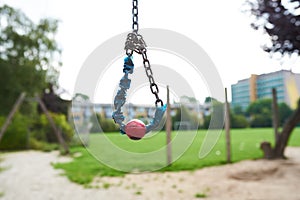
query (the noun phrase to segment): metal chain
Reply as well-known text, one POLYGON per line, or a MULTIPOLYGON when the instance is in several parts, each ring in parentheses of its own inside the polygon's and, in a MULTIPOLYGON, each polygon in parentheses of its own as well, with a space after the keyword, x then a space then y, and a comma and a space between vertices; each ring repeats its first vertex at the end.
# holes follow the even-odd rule
POLYGON ((160 99, 158 95, 159 91, 158 87, 154 80, 153 73, 150 63, 148 59, 147 54, 146 44, 143 38, 140 34, 138 34, 139 27, 138 20, 138 0, 133 0, 132 6, 133 4, 132 12, 133 18, 133 22, 132 27, 133 32, 128 34, 127 39, 125 45, 126 54, 130 56, 132 55, 134 50, 137 53, 142 55, 143 59, 143 63, 147 77, 148 77, 150 85, 150 89, 152 93, 155 97, 156 99, 155 104, 156 106, 160 103, 162 107, 164 105, 162 100, 160 99))
POLYGON ((146 44, 142 36, 138 32, 139 28, 138 19, 138 0, 133 0, 133 6, 132 11, 133 17, 132 32, 128 34, 126 39, 125 46, 126 53, 128 57, 124 59, 124 67, 123 69, 124 75, 120 81, 119 86, 120 88, 117 93, 114 100, 114 107, 116 111, 113 112, 112 117, 114 119, 115 123, 119 124, 120 128, 120 132, 123 134, 128 134, 125 132, 126 126, 123 122, 125 118, 122 112, 121 107, 125 104, 126 100, 127 91, 130 87, 131 81, 128 76, 128 75, 133 73, 134 65, 131 59, 132 54, 135 52, 142 55, 144 68, 150 84, 150 90, 154 95, 156 99, 155 103, 156 109, 153 120, 151 120, 150 124, 146 126, 146 133, 150 132, 157 127, 160 123, 163 117, 166 110, 167 105, 164 105, 162 100, 158 96, 159 90, 157 85, 154 80, 153 74, 150 63, 148 59, 147 54, 146 44), (161 104, 161 107, 157 107, 158 104, 161 104))
POLYGON ((129 56, 131 56, 133 53, 134 50, 135 52, 141 54, 142 50, 146 48, 146 44, 141 35, 137 33, 133 32, 132 32, 128 34, 127 37, 125 44, 125 47, 126 53, 129 56))
POLYGON ((133 6, 132 11, 133 19, 132 17, 133 22, 132 27, 133 32, 136 32, 137 33, 139 29, 138 18, 138 0, 133 0, 133 4, 132 4, 133 6))
POLYGON ((151 68, 151 65, 147 57, 147 51, 145 48, 141 53, 141 54, 143 58, 143 63, 146 74, 149 80, 150 85, 150 89, 151 91, 154 95, 156 99, 155 104, 156 106, 160 103, 162 107, 164 105, 162 100, 160 99, 158 94, 159 92, 159 90, 157 84, 156 84, 153 76, 153 72, 151 68))

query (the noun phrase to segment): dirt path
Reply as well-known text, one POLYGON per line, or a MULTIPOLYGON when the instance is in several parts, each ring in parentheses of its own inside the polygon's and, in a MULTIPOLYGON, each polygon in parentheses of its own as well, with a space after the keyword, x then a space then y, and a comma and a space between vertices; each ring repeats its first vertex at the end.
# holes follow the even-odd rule
MULTIPOLYGON (((49 153, 45 153, 34 151, 25 151, 27 152, 10 153, 2 156, 4 160, 0 164, 1 167, 8 168, 0 173, 0 190, 3 194, 3 196, 0 200, 71 200, 110 199, 114 199, 115 195, 114 191, 97 189, 85 189, 81 186, 70 182, 66 177, 60 175, 62 171, 54 169, 50 163, 66 161, 69 159, 58 156, 58 152, 49 153)), ((121 196, 122 192, 117 191, 121 196)))
POLYGON ((84 189, 82 186, 69 182, 67 178, 59 175, 61 171, 53 169, 50 163, 55 162, 67 161, 68 158, 60 157, 55 153, 46 153, 31 151, 6 154, 2 156, 4 160, 0 163, 0 167, 8 168, 0 173, 0 194, 2 193, 0 200, 60 200, 64 199, 81 200, 107 200, 164 199, 200 199, 195 196, 200 196, 205 195, 208 200, 226 199, 237 200, 300 200, 300 148, 288 148, 286 154, 290 160, 282 161, 267 161, 263 160, 253 161, 244 161, 239 163, 223 166, 206 168, 192 172, 129 174, 123 178, 109 178, 105 177, 96 179, 93 184, 95 187, 91 189, 84 189))

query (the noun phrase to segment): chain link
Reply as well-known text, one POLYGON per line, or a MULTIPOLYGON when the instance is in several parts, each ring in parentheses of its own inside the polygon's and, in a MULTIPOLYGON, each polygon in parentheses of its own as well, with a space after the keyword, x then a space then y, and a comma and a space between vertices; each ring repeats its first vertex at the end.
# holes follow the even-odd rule
POLYGON ((153 73, 152 68, 151 70, 151 65, 147 57, 146 49, 145 49, 141 52, 143 59, 143 63, 146 74, 149 80, 150 85, 150 89, 152 93, 155 97, 156 99, 155 104, 156 106, 160 103, 162 107, 164 105, 162 100, 159 97, 158 92, 159 94, 159 89, 157 85, 154 80, 153 73))
POLYGON ((133 19, 132 17, 133 22, 132 27, 133 32, 136 32, 137 33, 139 29, 138 18, 138 0, 133 0, 132 7, 133 5, 132 11, 133 19))
POLYGON ((146 44, 143 38, 140 34, 138 34, 139 27, 138 20, 138 0, 133 0, 132 7, 133 5, 132 12, 132 18, 133 22, 132 27, 132 33, 128 33, 127 39, 125 45, 126 55, 130 56, 135 52, 142 55, 144 68, 150 84, 150 89, 152 93, 155 97, 156 98, 155 105, 161 104, 162 107, 164 105, 162 100, 160 99, 158 95, 159 91, 158 87, 154 80, 153 73, 152 68, 151 70, 151 65, 148 59, 147 54, 146 44))
POLYGON ((127 37, 125 44, 125 48, 127 56, 128 55, 132 55, 133 51, 137 52, 137 53, 141 54, 142 50, 143 52, 146 47, 146 44, 141 35, 135 32, 132 32, 128 34, 127 37))
POLYGON ((148 133, 159 125, 162 119, 167 106, 163 104, 163 101, 159 97, 158 92, 159 94, 159 89, 157 85, 154 80, 153 73, 152 68, 151 70, 151 65, 148 59, 147 54, 146 44, 142 36, 138 32, 139 28, 138 19, 138 0, 133 0, 132 17, 133 22, 132 27, 132 32, 128 34, 125 44, 125 49, 127 56, 124 60, 124 67, 123 69, 124 75, 120 81, 119 85, 120 89, 118 90, 117 94, 114 99, 114 107, 116 111, 113 112, 112 117, 116 123, 120 125, 120 131, 122 134, 126 134, 126 126, 123 122, 125 118, 122 112, 121 107, 125 104, 126 100, 127 91, 130 87, 131 81, 127 75, 133 73, 134 65, 131 59, 132 54, 135 52, 142 55, 144 68, 150 84, 150 90, 154 95, 156 99, 155 103, 156 107, 156 111, 155 112, 154 117, 150 124, 146 126, 146 130, 145 133, 148 133), (157 107, 159 103, 162 107, 157 107))

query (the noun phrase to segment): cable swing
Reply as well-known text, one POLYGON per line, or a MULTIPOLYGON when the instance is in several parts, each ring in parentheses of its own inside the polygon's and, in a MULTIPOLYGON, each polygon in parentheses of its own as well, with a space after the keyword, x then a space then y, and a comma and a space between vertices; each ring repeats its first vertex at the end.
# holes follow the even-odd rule
POLYGON ((119 86, 120 88, 117 93, 114 99, 114 106, 115 110, 112 115, 112 117, 116 123, 120 126, 120 132, 127 135, 130 139, 135 140, 139 140, 144 137, 145 134, 150 132, 158 126, 163 117, 167 107, 159 97, 159 89, 154 79, 153 74, 151 67, 149 59, 148 61, 146 44, 142 36, 138 32, 139 28, 138 19, 138 0, 133 0, 132 5, 132 13, 133 17, 132 32, 128 34, 126 39, 125 46, 126 56, 124 60, 123 72, 124 74, 120 81, 119 86), (131 79, 129 79, 129 74, 133 74, 134 68, 134 64, 132 60, 132 56, 134 52, 141 55, 143 60, 143 65, 147 76, 149 80, 151 93, 154 95, 156 99, 155 104, 156 108, 155 112, 154 117, 151 121, 150 124, 146 125, 141 121, 137 119, 130 120, 126 125, 123 122, 125 118, 122 111, 122 107, 126 101, 127 90, 130 89, 131 79))

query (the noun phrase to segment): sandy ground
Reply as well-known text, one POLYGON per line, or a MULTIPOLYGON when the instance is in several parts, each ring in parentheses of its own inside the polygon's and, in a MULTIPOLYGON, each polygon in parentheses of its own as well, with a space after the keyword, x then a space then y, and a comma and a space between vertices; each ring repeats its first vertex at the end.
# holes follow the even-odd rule
POLYGON ((225 200, 300 200, 300 148, 288 148, 286 154, 289 158, 288 160, 266 161, 267 160, 245 161, 228 165, 215 167, 211 167, 191 172, 130 174, 122 178, 111 178, 107 177, 97 178, 93 183, 93 188, 86 189, 79 185, 72 183, 65 177, 60 175, 62 171, 53 169, 50 163, 68 161, 69 158, 58 156, 58 152, 46 153, 31 151, 5 154, 1 156, 0 167, 7 169, 0 173, 0 200, 60 200, 64 199, 81 200, 116 200, 120 199, 125 200, 170 199, 174 200, 181 199, 188 200, 197 199, 196 194, 200 195, 206 194, 205 199, 212 200, 220 199, 225 200))

